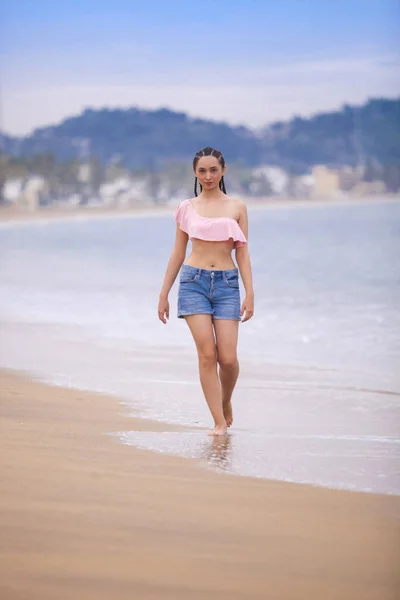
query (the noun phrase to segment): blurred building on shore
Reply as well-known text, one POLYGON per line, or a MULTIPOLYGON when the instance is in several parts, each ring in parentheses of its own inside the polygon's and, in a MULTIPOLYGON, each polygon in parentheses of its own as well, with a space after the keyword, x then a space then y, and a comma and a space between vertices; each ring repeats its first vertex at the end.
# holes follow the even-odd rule
POLYGON ((363 167, 356 167, 344 166, 333 168, 323 165, 316 165, 312 170, 312 174, 313 182, 311 195, 315 198, 333 197, 346 195, 357 196, 365 196, 385 193, 386 189, 384 182, 379 180, 373 181, 364 181, 365 171, 363 167))
MULTIPOLYGON (((46 206, 72 208, 82 206, 90 207, 129 208, 144 206, 175 204, 192 194, 192 173, 175 168, 157 173, 143 171, 134 174, 120 168, 105 169, 94 178, 92 166, 86 162, 63 170, 51 172, 47 175, 35 174, 27 174, 21 177, 15 177, 12 172, 0 186, 0 204, 14 206, 30 212, 46 206), (73 176, 76 170, 77 177, 73 176)), ((234 166, 230 169, 229 192, 233 197, 251 198, 259 201, 282 198, 307 199, 340 198, 344 196, 361 197, 386 193, 385 183, 370 176, 363 167, 338 166, 334 167, 320 164, 313 167, 309 173, 294 175, 279 167, 266 165, 244 171, 234 166)))

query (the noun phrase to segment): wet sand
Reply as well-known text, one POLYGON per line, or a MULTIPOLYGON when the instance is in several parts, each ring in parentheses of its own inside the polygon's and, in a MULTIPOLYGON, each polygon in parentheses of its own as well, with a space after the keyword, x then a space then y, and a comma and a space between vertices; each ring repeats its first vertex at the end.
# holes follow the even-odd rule
POLYGON ((164 599, 168 600, 219 599, 395 600, 400 594, 400 498, 315 488, 307 486, 210 473, 195 461, 156 454, 121 445, 111 432, 138 429, 166 430, 164 425, 127 418, 123 405, 115 399, 87 392, 46 386, 10 372, 0 370, 1 398, 0 474, 0 600, 132 600, 164 599))

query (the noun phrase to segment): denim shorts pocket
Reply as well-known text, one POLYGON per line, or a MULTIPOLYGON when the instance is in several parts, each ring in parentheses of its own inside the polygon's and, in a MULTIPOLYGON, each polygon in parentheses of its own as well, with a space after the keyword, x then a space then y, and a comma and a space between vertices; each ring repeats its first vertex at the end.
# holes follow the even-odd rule
POLYGON ((183 267, 180 274, 180 280, 179 278, 180 283, 190 283, 195 281, 199 278, 200 274, 200 270, 198 269, 191 268, 189 269, 185 269, 185 267, 183 267))
POLYGON ((234 272, 235 273, 228 273, 230 274, 225 273, 223 274, 223 278, 225 282, 229 287, 237 289, 239 288, 239 278, 238 274, 234 272))

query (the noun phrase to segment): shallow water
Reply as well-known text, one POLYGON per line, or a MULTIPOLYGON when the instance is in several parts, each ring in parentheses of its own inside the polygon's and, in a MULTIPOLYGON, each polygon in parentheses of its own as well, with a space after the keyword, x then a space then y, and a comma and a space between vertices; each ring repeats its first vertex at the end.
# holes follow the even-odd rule
POLYGON ((256 314, 253 320, 240 326, 241 375, 234 398, 235 425, 222 453, 213 451, 214 442, 205 437, 204 428, 210 425, 210 418, 198 384, 195 349, 184 322, 175 318, 176 286, 171 293, 171 318, 166 328, 157 321, 157 296, 175 232, 171 215, 2 226, 0 230, 0 302, 1 326, 0 365, 30 371, 47 381, 111 393, 124 398, 135 415, 190 427, 190 431, 157 433, 129 432, 121 435, 121 441, 163 452, 201 458, 206 465, 240 474, 386 493, 400 493, 400 381, 397 373, 400 353, 400 203, 362 204, 289 207, 250 210, 250 241, 256 293, 256 314))

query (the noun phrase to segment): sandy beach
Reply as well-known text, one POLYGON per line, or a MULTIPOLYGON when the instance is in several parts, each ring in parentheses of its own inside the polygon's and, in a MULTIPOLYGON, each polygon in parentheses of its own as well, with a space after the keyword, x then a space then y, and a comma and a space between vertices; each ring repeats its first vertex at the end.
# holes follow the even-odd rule
POLYGON ((120 444, 115 432, 130 429, 166 430, 164 425, 127 418, 123 405, 113 398, 87 392, 47 386, 13 372, 1 371, 0 600, 172 599, 259 599, 394 600, 399 597, 400 497, 340 491, 213 473, 194 461, 147 452, 120 444))

